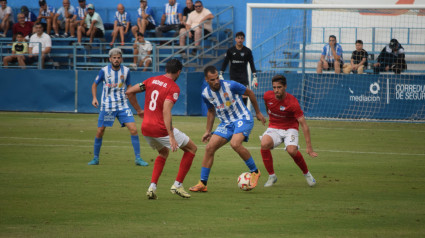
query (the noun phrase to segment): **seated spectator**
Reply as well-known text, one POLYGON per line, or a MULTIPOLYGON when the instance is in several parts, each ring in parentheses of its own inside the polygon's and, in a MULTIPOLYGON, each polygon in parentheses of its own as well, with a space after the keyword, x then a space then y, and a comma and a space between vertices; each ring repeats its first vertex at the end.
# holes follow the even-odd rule
POLYGON ((156 33, 156 37, 162 37, 162 34, 169 31, 174 30, 175 30, 175 32, 174 36, 177 36, 179 33, 180 25, 182 21, 182 19, 183 7, 178 3, 176 3, 176 0, 169 0, 169 3, 165 4, 163 14, 161 18, 161 21, 160 26, 157 27, 155 31, 156 33))
POLYGON ((96 12, 93 4, 88 4, 87 9, 87 14, 84 21, 83 25, 78 26, 77 35, 78 43, 81 44, 82 36, 84 35, 88 37, 90 37, 89 43, 92 43, 94 38, 103 38, 104 36, 104 27, 103 22, 99 14, 96 12))
POLYGON ((119 32, 120 36, 121 42, 122 47, 125 44, 124 35, 126 35, 131 28, 131 18, 129 13, 125 11, 123 4, 118 4, 116 13, 115 14, 114 26, 112 34, 112 40, 110 43, 111 47, 113 45, 115 41, 118 34, 119 32))
POLYGON ((50 36, 53 38, 57 38, 60 37, 59 34, 59 29, 64 29, 64 33, 61 37, 65 38, 69 37, 68 32, 70 31, 71 21, 73 17, 76 13, 75 8, 71 5, 69 0, 63 0, 63 6, 58 10, 54 16, 53 21, 53 29, 55 33, 55 34, 50 36))
POLYGON ((0 37, 6 37, 7 33, 9 29, 13 24, 14 22, 14 18, 13 13, 11 7, 7 6, 7 0, 0 0, 0 6, 1 4, 0 11, 0 31, 3 31, 3 33, 0 33, 0 37))
MULTIPOLYGON (((180 46, 184 46, 186 42, 185 38, 188 36, 189 38, 193 38, 195 42, 195 46, 198 46, 200 44, 200 40, 204 34, 204 36, 212 32, 212 21, 211 21, 214 17, 212 13, 208 9, 204 8, 202 2, 198 0, 195 3, 195 11, 191 12, 188 17, 186 24, 186 28, 182 28, 180 31, 180 46)), ((196 49, 193 49, 192 54, 196 54, 196 49)))
POLYGON ((35 22, 37 19, 37 15, 36 15, 28 9, 28 7, 24 5, 24 6, 21 7, 21 13, 23 13, 25 17, 25 21, 28 22, 35 22))
POLYGON ((322 73, 322 69, 326 70, 330 70, 334 69, 336 74, 339 74, 343 65, 343 51, 341 45, 337 43, 336 38, 336 36, 330 34, 329 39, 329 43, 324 46, 322 51, 320 60, 317 65, 317 73, 320 74, 322 73))
POLYGON ((86 0, 78 0, 79 4, 76 11, 77 14, 73 16, 73 17, 71 21, 70 32, 70 37, 74 38, 75 36, 75 32, 79 25, 82 25, 84 22, 85 17, 87 13, 87 7, 86 0))
POLYGON ((25 67, 25 58, 24 54, 28 54, 28 44, 25 40, 24 35, 22 32, 17 32, 16 37, 17 41, 12 45, 12 54, 14 55, 7 56, 3 58, 3 63, 4 67, 7 67, 9 63, 13 63, 18 62, 18 64, 23 70, 25 67))
POLYGON ((151 55, 152 51, 153 48, 151 43, 150 42, 145 40, 143 34, 139 32, 138 34, 137 32, 137 39, 133 46, 134 50, 134 63, 130 65, 134 70, 137 70, 137 67, 145 66, 144 67, 143 71, 147 71, 148 67, 151 65, 152 61, 151 55))
POLYGON ((186 28, 186 24, 188 17, 188 16, 191 12, 195 10, 193 3, 193 1, 191 0, 186 0, 186 6, 183 11, 183 15, 181 24, 180 29, 185 28, 186 28))
POLYGON ((368 56, 367 50, 366 52, 363 48, 363 41, 361 40, 357 40, 355 44, 356 48, 356 50, 352 52, 351 61, 349 65, 348 63, 343 65, 343 72, 346 74, 352 73, 351 72, 359 74, 363 74, 365 66, 366 68, 368 64, 367 60, 368 56))
POLYGON ((44 62, 50 59, 49 54, 51 50, 52 44, 51 38, 48 34, 44 33, 43 25, 41 23, 37 23, 36 22, 35 27, 36 32, 30 38, 29 48, 28 52, 28 56, 26 56, 25 63, 27 64, 31 64, 35 62, 38 62, 40 49, 40 42, 41 44, 41 67, 44 68, 44 62))
POLYGON ((24 34, 23 35, 26 40, 29 40, 29 38, 33 31, 33 26, 34 26, 33 22, 27 21, 25 21, 25 17, 23 13, 19 13, 17 16, 17 19, 19 21, 12 26, 13 37, 12 35, 12 40, 15 41, 18 33, 24 34))
POLYGON ((405 60, 405 56, 404 49, 398 41, 397 39, 392 39, 388 45, 383 48, 377 59, 377 63, 374 64, 374 74, 378 74, 383 71, 392 71, 396 74, 401 74, 402 71, 407 69, 407 65, 405 60))
POLYGON ((148 0, 140 0, 140 8, 136 11, 138 11, 137 25, 136 25, 132 27, 132 32, 135 38, 137 38, 137 32, 143 33, 144 35, 146 30, 151 30, 155 29, 156 25, 156 23, 154 17, 154 12, 152 8, 148 6, 147 1, 148 0))
POLYGON ((54 15, 55 13, 55 8, 52 7, 47 5, 46 0, 39 0, 39 4, 40 8, 39 10, 39 14, 35 23, 41 23, 43 24, 43 28, 46 29, 46 34, 48 34, 50 35, 52 27, 54 15))

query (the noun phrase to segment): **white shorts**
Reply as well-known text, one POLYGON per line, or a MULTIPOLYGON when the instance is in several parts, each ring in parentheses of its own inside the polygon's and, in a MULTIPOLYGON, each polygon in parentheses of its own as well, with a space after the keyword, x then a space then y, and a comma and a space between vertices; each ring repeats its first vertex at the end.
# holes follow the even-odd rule
POLYGON ((273 148, 277 147, 278 146, 282 143, 286 144, 285 145, 285 151, 287 146, 292 145, 297 146, 299 149, 298 143, 299 137, 298 130, 294 129, 282 130, 284 129, 267 128, 267 129, 260 138, 260 141, 264 135, 269 135, 272 139, 274 144, 273 148))
MULTIPOLYGON (((156 150, 160 150, 164 147, 166 147, 170 149, 170 145, 169 136, 161 137, 154 137, 144 136, 146 140, 151 147, 156 150)), ((176 128, 173 129, 173 130, 175 138, 179 147, 184 147, 189 142, 190 138, 184 133, 180 131, 176 128)))
MULTIPOLYGON (((138 63, 143 60, 146 56, 147 55, 139 55, 138 58, 138 63)), ((151 61, 152 63, 152 59, 153 58, 149 57, 147 58, 146 58, 144 63, 148 62, 146 61, 151 61)))

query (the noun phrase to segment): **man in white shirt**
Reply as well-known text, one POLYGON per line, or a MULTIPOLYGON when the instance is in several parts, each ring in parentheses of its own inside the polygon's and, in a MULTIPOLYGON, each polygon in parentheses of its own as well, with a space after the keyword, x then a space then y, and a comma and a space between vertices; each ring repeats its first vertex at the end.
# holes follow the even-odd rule
MULTIPOLYGON (((192 11, 189 15, 186 24, 186 28, 180 29, 180 46, 184 46, 186 42, 186 35, 190 38, 194 38, 195 46, 201 45, 199 40, 204 36, 212 32, 212 20, 214 17, 212 13, 208 9, 204 8, 202 2, 199 0, 195 2, 195 11, 192 11), (202 34, 203 31, 203 36, 202 34)), ((192 54, 196 54, 196 49, 192 50, 192 54)))
POLYGON ((40 50, 40 44, 41 46, 41 67, 44 68, 44 62, 49 59, 49 54, 51 50, 52 45, 51 38, 48 34, 44 33, 43 25, 40 23, 36 23, 34 27, 36 34, 33 34, 30 38, 30 42, 29 46, 28 55, 26 58, 26 64, 31 64, 38 61, 39 54, 40 50))
POLYGON ((133 46, 134 50, 134 59, 133 64, 130 65, 133 70, 137 70, 137 67, 145 66, 144 67, 143 71, 147 71, 148 67, 151 65, 152 61, 151 54, 153 49, 152 44, 144 39, 144 35, 140 32, 138 32, 137 35, 137 39, 133 46))
POLYGON ((84 35, 90 37, 90 39, 89 43, 92 43, 94 37, 99 38, 103 38, 105 29, 104 28, 103 22, 99 14, 96 12, 93 4, 88 4, 87 9, 87 14, 83 24, 79 26, 78 27, 77 35, 78 43, 81 43, 82 37, 84 35))
POLYGON ((14 22, 13 13, 11 7, 7 6, 7 0, 0 0, 0 6, 1 4, 0 11, 0 31, 3 31, 3 33, 0 33, 0 37, 6 37, 7 32, 14 22))

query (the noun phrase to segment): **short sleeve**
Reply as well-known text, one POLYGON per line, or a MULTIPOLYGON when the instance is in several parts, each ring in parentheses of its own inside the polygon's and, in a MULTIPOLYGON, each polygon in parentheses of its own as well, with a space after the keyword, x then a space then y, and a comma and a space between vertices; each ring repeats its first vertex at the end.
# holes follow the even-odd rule
POLYGON ((104 80, 104 70, 102 70, 104 69, 100 70, 98 76, 96 77, 94 82, 98 85, 98 84, 104 80))
POLYGON ((209 110, 211 108, 214 107, 213 104, 210 103, 208 99, 206 99, 202 94, 202 99, 203 101, 206 105, 209 110))
POLYGON ((127 14, 127 22, 131 22, 131 15, 128 11, 127 14))
POLYGON ((179 87, 176 85, 174 85, 170 90, 167 95, 166 97, 166 101, 167 99, 173 102, 174 104, 178 100, 180 91, 179 87))
POLYGON ((154 15, 153 14, 153 12, 152 8, 148 7, 145 12, 145 14, 149 15, 150 16, 154 15))
POLYGON ((322 55, 326 55, 327 51, 327 49, 326 45, 325 45, 322 50, 322 54, 321 52, 322 55))
POLYGON ((227 81, 230 82, 230 88, 232 92, 237 94, 242 95, 245 93, 247 88, 243 85, 235 81, 227 81))
POLYGON ((126 86, 127 86, 131 85, 131 78, 130 69, 127 68, 127 73, 126 82, 126 86))

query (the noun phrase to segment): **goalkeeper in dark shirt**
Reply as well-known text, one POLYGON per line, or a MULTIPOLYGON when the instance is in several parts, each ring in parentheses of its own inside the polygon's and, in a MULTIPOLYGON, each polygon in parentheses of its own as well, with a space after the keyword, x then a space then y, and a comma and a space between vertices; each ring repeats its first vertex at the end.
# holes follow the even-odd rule
MULTIPOLYGON (((257 78, 256 71, 251 50, 243 45, 245 38, 245 34, 242 32, 237 32, 235 38, 236 45, 228 49, 219 74, 220 79, 224 79, 222 75, 226 68, 230 60, 230 67, 229 71, 230 75, 230 79, 240 83, 244 85, 244 86, 248 86, 249 84, 247 67, 247 63, 251 64, 250 65, 251 71, 253 73, 252 88, 257 88, 258 84, 257 78)), ((244 103, 247 104, 247 98, 244 98, 244 103)))

